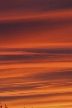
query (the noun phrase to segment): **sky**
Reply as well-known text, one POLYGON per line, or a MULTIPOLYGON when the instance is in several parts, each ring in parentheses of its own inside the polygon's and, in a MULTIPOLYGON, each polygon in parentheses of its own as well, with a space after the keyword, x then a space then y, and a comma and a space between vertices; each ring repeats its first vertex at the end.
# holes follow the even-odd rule
POLYGON ((0 102, 3 106, 3 108, 5 104, 10 108, 72 108, 72 0, 0 0, 0 102))

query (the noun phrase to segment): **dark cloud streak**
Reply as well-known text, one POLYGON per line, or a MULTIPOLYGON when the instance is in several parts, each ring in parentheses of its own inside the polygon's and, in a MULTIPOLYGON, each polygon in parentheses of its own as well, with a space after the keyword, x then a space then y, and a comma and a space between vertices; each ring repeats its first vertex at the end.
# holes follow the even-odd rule
POLYGON ((46 61, 50 62, 48 61, 70 61, 71 63, 72 59, 72 48, 58 48, 44 49, 33 49, 29 48, 31 49, 0 49, 0 51, 4 52, 3 51, 5 52, 3 53, 8 52, 13 52, 14 53, 15 52, 19 54, 0 54, 0 63, 5 62, 5 63, 8 62, 19 62, 17 63, 21 62, 19 63, 23 62, 21 63, 26 63, 30 62, 28 63, 35 62, 40 62, 44 61, 42 62, 46 61), (25 52, 29 54, 24 54, 25 52))
POLYGON ((32 11, 43 12, 51 10, 64 9, 72 8, 72 0, 1 0, 0 3, 0 12, 16 11, 20 11, 19 10, 26 12, 24 11, 32 11))
POLYGON ((2 82, 2 87, 0 87, 0 92, 15 91, 23 90, 21 91, 26 90, 35 90, 33 89, 37 90, 38 88, 46 86, 47 87, 51 87, 49 88, 54 87, 60 87, 64 86, 62 87, 68 86, 72 86, 72 70, 60 70, 62 71, 58 71, 54 72, 56 71, 52 72, 43 72, 30 75, 24 76, 18 76, 20 77, 15 76, 4 78, 0 78, 0 82, 2 82), (26 81, 27 84, 25 84, 26 81), (10 84, 9 82, 10 80, 10 84))
MULTIPOLYGON (((0 22, 0 34, 8 34, 13 33, 11 34, 16 33, 28 33, 26 32, 32 33, 33 31, 37 32, 36 31, 48 30, 46 31, 50 30, 55 29, 59 27, 62 28, 63 25, 65 27, 67 25, 71 25, 72 23, 72 18, 68 18, 70 19, 44 19, 40 20, 42 19, 30 20, 32 19, 28 20, 22 20, 14 21, 0 22)), ((9 36, 10 38, 10 35, 9 36)), ((25 38, 25 35, 24 36, 25 38)))
POLYGON ((46 97, 44 98, 48 97, 49 99, 49 97, 60 96, 65 96, 66 95, 71 96, 72 94, 72 92, 67 92, 65 93, 60 93, 48 94, 40 94, 34 95, 22 96, 0 96, 0 101, 4 101, 9 100, 7 101, 11 100, 24 99, 30 99, 35 98, 33 99, 42 98, 46 97))

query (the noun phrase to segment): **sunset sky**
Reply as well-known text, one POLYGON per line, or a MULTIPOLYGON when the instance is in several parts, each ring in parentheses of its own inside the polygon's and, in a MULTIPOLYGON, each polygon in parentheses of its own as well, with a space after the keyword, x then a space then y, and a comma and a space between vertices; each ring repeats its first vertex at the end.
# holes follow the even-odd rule
POLYGON ((3 106, 3 108, 6 103, 9 108, 63 108, 72 108, 72 0, 0 0, 0 102, 3 106))

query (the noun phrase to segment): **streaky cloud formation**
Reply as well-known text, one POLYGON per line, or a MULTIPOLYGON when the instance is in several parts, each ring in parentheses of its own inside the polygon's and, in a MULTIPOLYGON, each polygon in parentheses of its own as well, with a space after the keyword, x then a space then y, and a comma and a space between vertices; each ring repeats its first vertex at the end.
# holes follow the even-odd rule
POLYGON ((72 108, 72 0, 0 0, 0 101, 3 105, 5 103, 7 104, 9 108, 33 108, 72 108))
POLYGON ((10 0, 3 0, 5 1, 0 1, 0 10, 1 12, 5 12, 8 11, 6 12, 11 11, 30 11, 28 10, 33 11, 35 11, 40 12, 38 11, 42 12, 45 11, 43 12, 47 11, 61 9, 65 9, 72 8, 72 1, 70 0, 57 0, 59 1, 55 0, 17 0, 19 1, 13 0, 8 1, 10 0))
POLYGON ((34 49, 34 48, 29 49, 29 48, 20 49, 16 48, 18 49, 0 49, 1 54, 0 55, 0 63, 6 63, 4 62, 8 63, 6 62, 13 63, 30 63, 45 62, 60 62, 58 61, 67 62, 71 62, 72 60, 72 48, 52 48, 50 49, 46 48, 42 49, 44 48, 39 49, 41 48, 36 49, 38 48, 34 49))

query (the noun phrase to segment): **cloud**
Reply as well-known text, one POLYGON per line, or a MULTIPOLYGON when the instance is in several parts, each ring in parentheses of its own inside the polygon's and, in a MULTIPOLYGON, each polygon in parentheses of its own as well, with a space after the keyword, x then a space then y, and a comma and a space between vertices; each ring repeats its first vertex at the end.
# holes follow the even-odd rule
POLYGON ((49 99, 49 97, 60 96, 67 96, 68 94, 68 96, 72 95, 72 92, 67 92, 65 93, 60 93, 48 94, 39 94, 29 95, 23 96, 25 95, 21 96, 0 96, 0 101, 7 101, 21 99, 36 99, 39 98, 37 99, 41 98, 39 99, 48 97, 49 99))
MULTIPOLYGON (((72 36, 71 38, 71 28, 72 20, 71 15, 68 19, 67 16, 70 14, 66 14, 68 15, 62 19, 62 18, 53 18, 54 16, 50 18, 42 18, 30 19, 26 19, 14 20, 14 21, 12 20, 8 21, 10 20, 4 21, 0 21, 0 46, 6 46, 7 44, 13 46, 11 45, 15 45, 20 46, 22 44, 23 47, 24 45, 24 43, 28 45, 27 43, 31 43, 31 44, 35 42, 36 44, 39 43, 51 43, 49 42, 53 43, 61 41, 59 42, 71 42, 72 38, 71 40, 72 36), (65 32, 66 31, 68 32, 65 32)), ((63 14, 59 15, 62 16, 63 17, 63 14)), ((57 17, 58 17, 58 15, 56 16, 57 17)))
POLYGON ((3 1, 5 2, 1 1, 0 2, 0 12, 15 11, 19 11, 20 10, 25 12, 26 11, 32 11, 43 12, 51 10, 64 9, 72 8, 72 1, 70 0, 16 0, 18 1, 14 0, 9 0, 11 1, 8 0, 3 1))
POLYGON ((72 61, 72 48, 58 48, 44 49, 38 48, 40 49, 35 48, 37 49, 31 48, 29 49, 0 49, 1 54, 0 55, 0 63, 29 63, 44 62, 50 62, 54 61, 52 62, 57 61, 68 61, 68 62, 72 61), (10 51, 10 55, 9 53, 10 51))
POLYGON ((1 16, 0 23, 0 46, 4 46, 19 47, 31 46, 32 45, 33 47, 33 43, 35 45, 39 44, 39 45, 43 43, 43 44, 54 43, 70 43, 72 39, 71 35, 72 25, 71 27, 72 23, 72 19, 71 12, 72 14, 71 10, 67 11, 68 10, 61 11, 63 10, 55 12, 48 13, 48 11, 45 15, 44 13, 40 14, 32 14, 30 15, 28 14, 27 18, 26 15, 21 15, 17 14, 13 15, 14 14, 9 15, 11 14, 1 16))
MULTIPOLYGON (((5 85, 7 84, 4 85, 7 87, 1 87, 0 89, 0 93, 8 92, 19 91, 25 91, 28 90, 26 91, 33 90, 34 90, 38 87, 40 86, 36 84, 13 84, 13 85, 9 83, 10 84, 5 85), (11 86, 10 87, 10 85, 11 85, 11 86)), ((13 80, 15 78, 10 78, 13 80)), ((17 77, 16 80, 18 80, 17 77)), ((6 80, 5 78, 4 80, 6 80)), ((9 81, 9 78, 8 79, 9 81)))
MULTIPOLYGON (((56 43, 60 43, 60 45, 64 45, 62 44, 61 43, 70 43, 72 40, 72 15, 71 17, 72 9, 72 0, 0 0, 0 47, 5 46, 5 48, 8 43, 8 47, 16 47, 23 47, 21 48, 13 48, 5 49, 7 48, 2 49, 0 48, 0 83, 0 101, 2 102, 6 101, 12 103, 19 99, 20 103, 24 101, 21 101, 27 99, 26 103, 28 100, 32 101, 32 100, 38 104, 40 101, 48 104, 49 101, 53 102, 61 102, 59 101, 68 102, 72 98, 68 97, 72 95, 71 86, 72 88, 72 69, 66 69, 70 66, 71 68, 72 58, 72 47, 65 47, 61 48, 57 46, 56 47, 48 48, 27 48, 30 44, 34 47, 33 44, 34 42, 36 46, 39 42, 40 45, 56 43), (59 67, 60 70, 56 71, 59 67), (28 65, 26 66, 24 68, 24 65, 28 65), (25 46, 25 44, 28 45, 28 46, 25 46), (27 66, 31 65, 31 67, 27 66), (50 64, 49 66, 47 65, 50 64)), ((18 105, 18 100, 17 103, 18 105)))
POLYGON ((46 72, 35 75, 34 75, 31 77, 37 80, 48 80, 46 81, 50 80, 55 80, 64 79, 68 80, 66 79, 71 79, 72 75, 72 71, 67 71, 63 72, 62 71, 58 72, 52 72, 50 73, 46 72))
POLYGON ((11 34, 16 33, 17 34, 18 33, 22 33, 20 32, 27 34, 25 33, 29 33, 27 32, 31 33, 35 31, 36 32, 37 31, 46 30, 47 28, 48 31, 54 29, 56 29, 58 27, 66 26, 64 25, 67 24, 65 25, 70 24, 72 23, 72 19, 71 18, 63 19, 58 19, 54 18, 56 19, 51 18, 53 19, 47 18, 49 19, 30 19, 26 20, 28 19, 20 20, 12 21, 2 22, 1 20, 0 25, 0 33, 3 34, 1 33, 6 34, 8 34, 13 33, 11 34))
POLYGON ((38 72, 34 73, 34 72, 31 74, 25 75, 24 73, 21 77, 21 75, 19 76, 15 75, 17 76, 13 75, 5 78, 4 76, 4 78, 0 78, 0 82, 2 82, 0 89, 0 93, 3 92, 8 92, 19 91, 23 91, 27 90, 28 91, 33 90, 37 91, 41 88, 45 88, 46 87, 50 88, 55 87, 53 88, 58 87, 67 87, 72 85, 72 71, 71 69, 69 70, 64 70, 58 71, 54 72, 56 71, 50 72, 44 72, 46 71, 38 72))
POLYGON ((5 102, 9 104, 9 102, 13 104, 17 102, 17 105, 19 100, 19 106, 21 103, 22 105, 24 101, 27 105, 32 103, 37 104, 39 103, 44 104, 53 103, 51 104, 58 102, 60 103, 65 102, 71 102, 72 90, 71 92, 72 80, 72 69, 61 69, 57 71, 54 70, 50 71, 45 71, 45 69, 40 70, 38 69, 39 70, 34 69, 34 70, 31 68, 29 68, 29 72, 26 71, 24 67, 24 69, 13 69, 5 70, 7 69, 0 70, 0 75, 1 75, 2 72, 3 76, 0 76, 0 81, 1 82, 0 87, 0 100, 1 102, 5 102), (12 72, 13 74, 10 73, 12 72), (9 77, 8 75, 9 73, 9 77))

